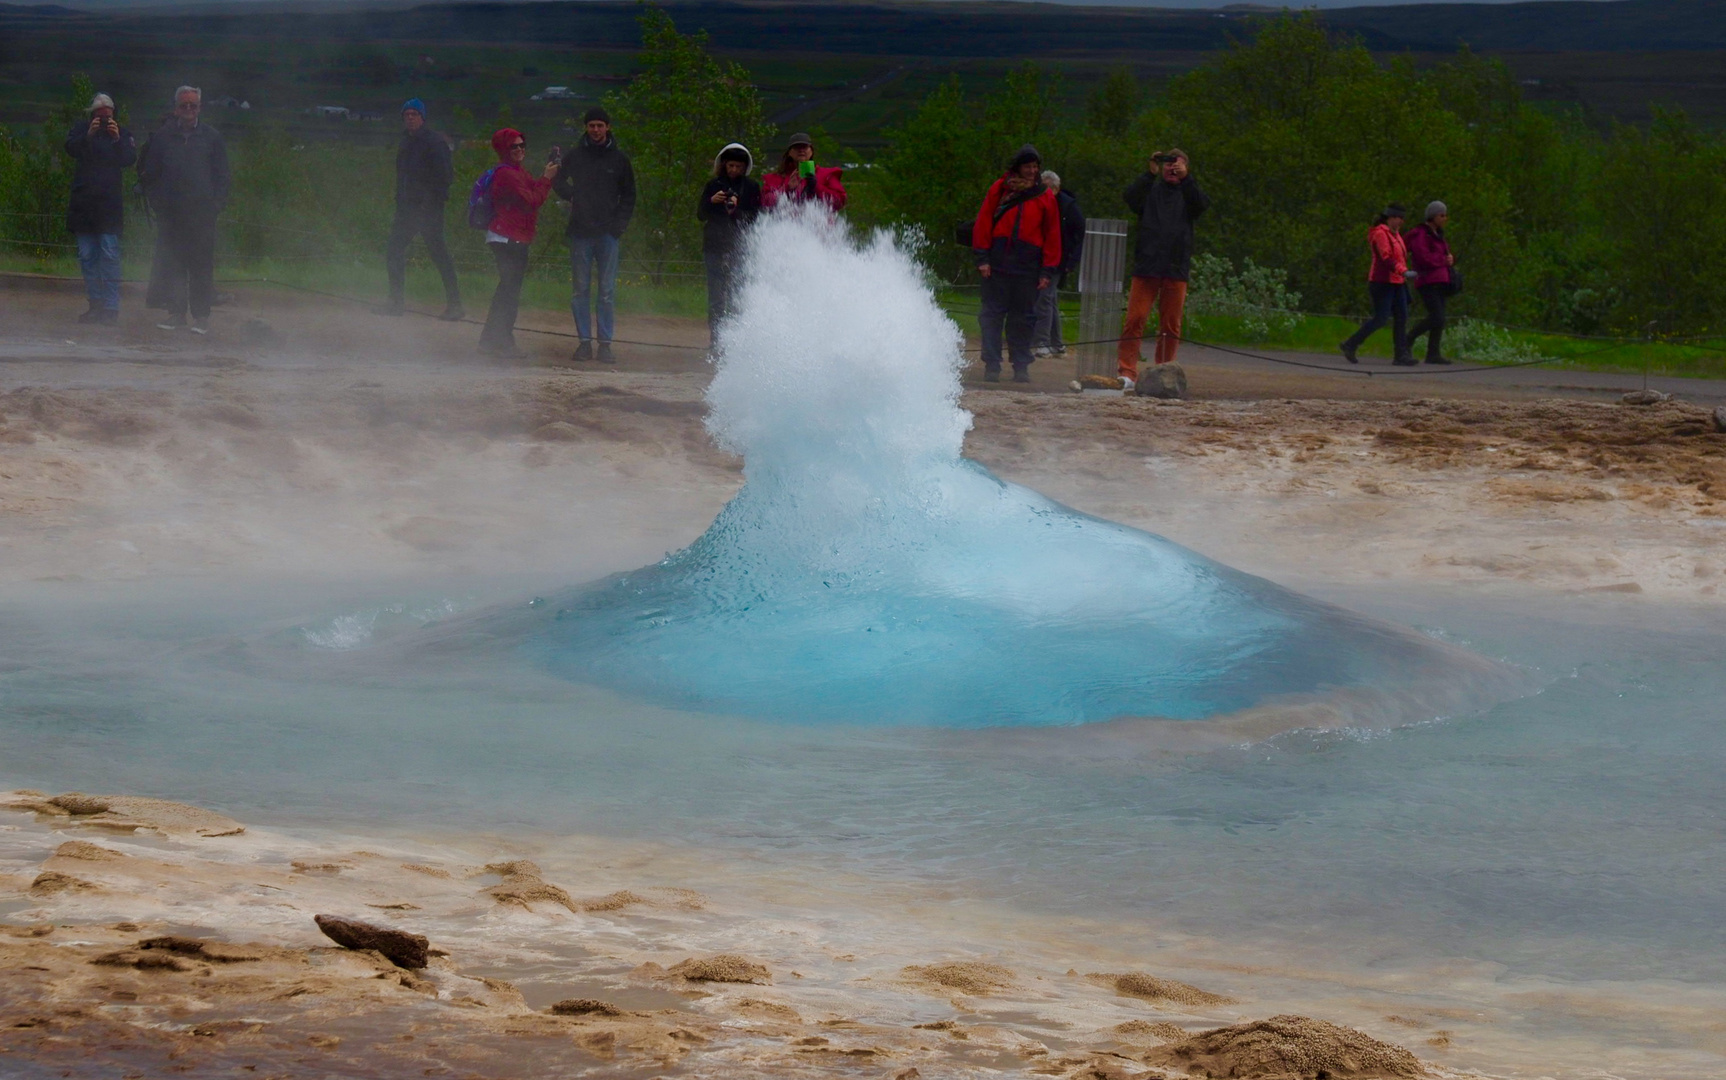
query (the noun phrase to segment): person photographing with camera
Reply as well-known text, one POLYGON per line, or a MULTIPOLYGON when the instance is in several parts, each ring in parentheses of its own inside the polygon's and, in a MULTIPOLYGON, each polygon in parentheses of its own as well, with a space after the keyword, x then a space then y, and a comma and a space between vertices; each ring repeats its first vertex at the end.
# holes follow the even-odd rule
POLYGON ((536 177, 526 170, 527 138, 518 130, 505 128, 494 133, 491 143, 500 161, 487 175, 485 195, 489 202, 485 239, 497 266, 499 278, 480 337, 480 352, 498 359, 519 359, 527 355, 517 348, 513 334, 523 284, 536 231, 538 211, 552 192, 553 183, 560 173, 561 152, 554 147, 541 173, 536 177))
POLYGON ((744 232, 761 209, 761 187, 749 175, 753 165, 752 155, 742 144, 730 143, 722 149, 715 159, 713 176, 704 187, 696 206, 696 217, 703 225, 703 252, 708 294, 708 318, 711 338, 716 342, 718 325, 730 313, 737 260, 740 256, 744 232))
POLYGON ((1125 190, 1124 201, 1137 220, 1132 279, 1126 315, 1117 351, 1118 372, 1124 378, 1137 381, 1140 343, 1152 306, 1156 307, 1159 321, 1154 363, 1161 365, 1175 361, 1194 246, 1194 223, 1212 203, 1190 174, 1190 159, 1184 150, 1173 148, 1154 154, 1145 172, 1125 190))
POLYGON ((66 227, 75 235, 81 272, 86 286, 88 310, 79 317, 79 323, 113 325, 118 323, 120 274, 120 241, 124 218, 122 170, 136 163, 138 150, 132 133, 117 123, 113 100, 105 93, 97 93, 88 105, 89 120, 73 126, 65 142, 65 152, 75 163, 66 227))

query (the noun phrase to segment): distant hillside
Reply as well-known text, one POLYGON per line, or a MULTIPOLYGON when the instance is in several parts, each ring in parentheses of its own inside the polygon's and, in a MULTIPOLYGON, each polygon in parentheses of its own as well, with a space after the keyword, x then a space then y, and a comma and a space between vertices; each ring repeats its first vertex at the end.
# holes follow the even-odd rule
MULTIPOLYGON (((716 45, 725 50, 969 58, 1078 56, 1143 51, 1206 51, 1224 47, 1231 36, 1249 32, 1256 12, 1152 8, 1088 7, 1016 2, 834 3, 667 0, 682 29, 707 29, 716 45)), ((353 11, 318 5, 299 11, 247 9, 72 11, 63 7, 0 5, 0 33, 67 29, 96 20, 113 28, 140 34, 180 33, 302 40, 528 43, 630 48, 638 42, 635 3, 591 0, 584 2, 435 4, 353 11)), ((1464 41, 1481 51, 1625 51, 1726 49, 1726 0, 1617 0, 1613 2, 1548 1, 1516 4, 1429 4, 1333 9, 1322 14, 1331 25, 1357 33, 1375 50, 1451 50, 1464 41)))

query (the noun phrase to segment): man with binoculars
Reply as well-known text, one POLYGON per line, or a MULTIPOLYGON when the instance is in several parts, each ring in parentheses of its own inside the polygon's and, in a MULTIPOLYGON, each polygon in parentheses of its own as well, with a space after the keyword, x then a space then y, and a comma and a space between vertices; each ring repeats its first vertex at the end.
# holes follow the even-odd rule
POLYGON ((1193 223, 1211 203, 1190 175, 1188 155, 1177 147, 1154 155, 1146 171, 1127 188, 1123 198, 1138 222, 1131 287, 1125 321, 1117 350, 1118 373, 1124 378, 1137 380, 1140 342, 1153 304, 1157 307, 1159 322, 1155 361, 1158 365, 1174 362, 1181 331, 1181 322, 1194 244, 1193 223))

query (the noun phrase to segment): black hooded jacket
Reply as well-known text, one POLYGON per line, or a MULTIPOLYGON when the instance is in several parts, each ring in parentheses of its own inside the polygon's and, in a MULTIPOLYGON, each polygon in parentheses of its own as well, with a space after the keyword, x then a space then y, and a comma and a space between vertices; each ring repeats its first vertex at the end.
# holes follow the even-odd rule
POLYGON ((402 134, 396 159, 396 198, 398 206, 406 208, 440 207, 447 201, 450 187, 454 179, 452 151, 444 137, 423 124, 417 132, 402 134))
POLYGON ((1125 203, 1138 220, 1133 276, 1188 280, 1194 245, 1193 222, 1209 207, 1210 201, 1190 175, 1173 184, 1148 171, 1132 183, 1124 194, 1125 203))
POLYGON ((715 176, 706 183, 697 203, 696 216, 703 224, 703 253, 728 254, 736 250, 747 228, 759 214, 761 207, 761 187, 746 171, 754 165, 747 148, 733 142, 723 149, 714 164, 715 176), (734 179, 725 175, 726 154, 734 150, 740 152, 746 170, 744 175, 734 179), (717 205, 712 202, 713 196, 722 191, 736 198, 736 205, 717 205))
POLYGON ((122 171, 136 162, 138 154, 134 137, 126 127, 120 127, 118 137, 89 133, 87 121, 74 126, 65 141, 65 152, 75 163, 67 220, 67 229, 75 234, 118 234, 122 232, 124 216, 122 171))
POLYGON ((571 238, 591 239, 604 235, 621 237, 633 214, 636 197, 634 174, 629 158, 619 149, 615 135, 608 132, 606 142, 596 145, 584 135, 563 154, 559 171, 553 182, 555 192, 570 203, 570 215, 565 235, 571 238))

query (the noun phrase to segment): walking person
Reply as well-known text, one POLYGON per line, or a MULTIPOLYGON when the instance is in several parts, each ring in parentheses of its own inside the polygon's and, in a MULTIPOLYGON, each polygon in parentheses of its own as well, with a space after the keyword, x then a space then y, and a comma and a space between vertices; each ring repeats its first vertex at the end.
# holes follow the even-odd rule
POLYGON ((1368 281, 1373 313, 1339 348, 1349 363, 1358 363, 1357 350, 1366 339, 1389 321, 1393 322, 1393 364, 1406 366, 1415 364, 1406 342, 1408 299, 1406 283, 1407 249, 1401 233, 1407 213, 1401 205, 1392 203, 1376 217, 1368 235, 1372 258, 1368 281))
POLYGON ((1085 218, 1079 208, 1076 197, 1064 189, 1060 177, 1055 172, 1046 170, 1041 175, 1042 183, 1054 194, 1060 219, 1062 260, 1054 278, 1047 287, 1039 290, 1035 313, 1036 319, 1032 354, 1037 357, 1064 355, 1066 351, 1062 336, 1059 293, 1069 272, 1077 272, 1082 253, 1085 233, 1085 218))
POLYGON ((65 142, 65 152, 75 163, 66 227, 75 237, 80 267, 86 286, 88 309, 78 318, 81 324, 115 325, 118 321, 121 273, 120 244, 124 218, 122 170, 137 162, 137 147, 132 133, 117 123, 113 100, 105 93, 96 93, 88 106, 89 120, 73 126, 65 142))
POLYGON ((1448 221, 1448 210, 1443 202, 1434 200, 1427 206, 1423 224, 1410 231, 1405 238, 1410 262, 1416 274, 1416 284, 1425 313, 1424 318, 1409 330, 1404 346, 1411 357, 1415 340, 1423 335, 1427 335, 1426 364, 1451 364, 1441 353, 1441 341, 1446 322, 1446 302, 1459 291, 1460 277, 1454 266, 1454 258, 1444 234, 1448 221))
POLYGON ((761 187, 749 175, 753 166, 752 154, 741 144, 729 143, 715 158, 714 175, 705 185, 697 203, 696 216, 703 224, 703 252, 708 292, 708 317, 711 341, 717 343, 718 325, 730 314, 737 260, 741 255, 743 235, 761 209, 761 187))
POLYGON ((522 165, 526 158, 526 138, 520 131, 505 128, 494 133, 491 143, 501 163, 492 170, 488 192, 492 210, 485 241, 496 262, 499 278, 480 338, 480 352, 501 359, 519 359, 527 355, 517 348, 513 334, 522 287, 535 234, 539 209, 549 196, 560 168, 556 160, 548 162, 539 178, 530 175, 522 165))
POLYGON ((1034 147, 1026 144, 1012 159, 1004 175, 990 186, 973 225, 972 244, 982 279, 980 325, 985 381, 999 381, 1001 371, 1003 327, 1016 382, 1028 384, 1038 292, 1050 285, 1062 260, 1061 222, 1055 199, 1039 178, 1040 156, 1034 147))
POLYGON ((456 272, 445 241, 445 206, 454 176, 452 151, 449 142, 426 124, 426 108, 422 99, 410 98, 402 107, 403 132, 396 155, 396 208, 386 254, 389 289, 389 301, 375 310, 380 314, 400 317, 405 311, 405 278, 408 247, 416 236, 423 238, 428 255, 441 276, 446 298, 442 321, 457 321, 465 317, 456 272))
POLYGON ((764 209, 771 209, 781 204, 819 203, 836 213, 844 209, 848 196, 841 179, 843 171, 839 166, 816 166, 814 145, 808 133, 793 133, 777 168, 764 176, 762 198, 764 209))
POLYGON ((1140 342, 1153 305, 1157 308, 1158 328, 1154 357, 1158 366, 1175 361, 1194 246, 1194 222, 1208 209, 1211 201, 1191 176, 1189 156, 1177 147, 1154 155, 1146 171, 1126 188, 1123 199, 1137 221, 1134 262, 1126 315, 1116 351, 1119 376, 1137 382, 1140 342))
POLYGON ((144 195, 157 221, 157 243, 162 256, 155 265, 147 294, 148 306, 165 308, 169 315, 157 326, 168 331, 188 326, 196 334, 206 334, 214 293, 213 271, 217 220, 228 199, 231 183, 225 144, 218 130, 201 121, 201 90, 183 85, 175 91, 173 116, 150 137, 140 156, 138 170, 144 195))
POLYGON ((575 146, 564 153, 554 190, 571 205, 566 231, 572 267, 572 312, 580 341, 572 359, 576 361, 594 360, 593 331, 597 322, 599 362, 616 362, 611 350, 615 320, 615 290, 621 239, 633 214, 637 197, 632 163, 619 147, 607 110, 594 106, 584 116, 584 133, 575 146))

